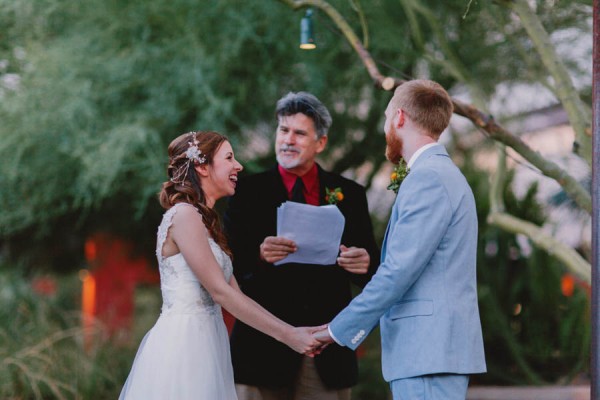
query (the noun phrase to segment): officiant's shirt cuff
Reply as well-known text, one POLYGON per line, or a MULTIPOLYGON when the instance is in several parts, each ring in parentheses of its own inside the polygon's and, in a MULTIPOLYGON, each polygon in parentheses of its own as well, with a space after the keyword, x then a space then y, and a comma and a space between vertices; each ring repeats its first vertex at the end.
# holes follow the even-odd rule
POLYGON ((338 340, 334 335, 331 330, 330 326, 328 326, 328 332, 331 337, 337 344, 341 346, 346 346, 338 340))

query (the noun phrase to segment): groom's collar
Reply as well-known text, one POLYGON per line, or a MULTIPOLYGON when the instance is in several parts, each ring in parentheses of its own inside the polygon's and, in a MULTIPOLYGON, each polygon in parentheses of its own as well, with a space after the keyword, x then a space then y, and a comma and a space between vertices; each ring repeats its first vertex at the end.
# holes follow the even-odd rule
POLYGON ((439 145, 439 143, 435 142, 434 143, 430 143, 425 145, 421 147, 411 156, 410 160, 408 160, 407 164, 407 168, 410 169, 414 164, 419 157, 428 149, 439 145))

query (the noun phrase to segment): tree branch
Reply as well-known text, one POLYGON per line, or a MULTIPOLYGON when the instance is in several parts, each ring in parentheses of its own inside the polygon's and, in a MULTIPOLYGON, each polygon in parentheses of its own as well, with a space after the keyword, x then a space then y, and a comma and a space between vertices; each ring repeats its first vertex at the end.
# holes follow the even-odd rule
MULTIPOLYGON (((556 164, 546 159, 527 145, 518 137, 497 124, 491 115, 484 113, 475 107, 453 98, 454 112, 472 121, 474 125, 487 133, 489 137, 512 148, 538 169, 545 175, 557 181, 578 206, 590 213, 592 209, 591 195, 587 191, 577 180, 556 164)), ((392 77, 383 77, 369 52, 364 47, 342 15, 327 2, 322 0, 278 0, 294 9, 312 6, 320 9, 327 14, 340 29, 348 41, 353 47, 365 66, 376 87, 389 91, 394 89, 406 81, 392 77)))
POLYGON ((574 87, 569 74, 563 62, 557 54, 548 34, 537 16, 531 8, 526 0, 503 0, 499 1, 517 14, 521 20, 523 26, 538 52, 543 63, 554 80, 555 84, 555 92, 563 105, 569 117, 570 122, 576 134, 576 141, 579 145, 574 148, 576 153, 580 154, 590 165, 592 160, 591 125, 591 110, 585 106, 574 87))
MULTIPOLYGON (((544 158, 538 152, 533 150, 518 137, 497 124, 492 116, 484 113, 475 107, 453 98, 454 112, 470 120, 478 128, 484 131, 494 140, 512 148, 538 169, 545 175, 557 181, 571 198, 583 209, 590 213, 592 208, 591 196, 581 184, 564 170, 554 163, 544 158)), ((492 191, 492 210, 488 217, 488 223, 495 225, 509 232, 526 235, 536 244, 560 260, 572 271, 587 282, 591 282, 591 265, 584 259, 575 250, 542 231, 540 227, 503 212, 503 202, 498 200, 499 191, 492 191)), ((311 6, 319 8, 327 14, 340 29, 348 41, 355 50, 365 66, 376 87, 391 91, 406 81, 391 77, 384 77, 379 71, 373 59, 341 15, 327 1, 317 0, 278 0, 295 9, 311 6)), ((567 98, 571 108, 575 107, 576 103, 573 99, 567 98)), ((576 118, 580 126, 583 118, 576 118)), ((570 80, 566 80, 562 85, 570 84, 570 80)), ((562 88, 563 93, 570 93, 567 89, 562 88)), ((502 179, 498 179, 495 185, 499 185, 502 179)))
POLYGON ((590 284, 591 280, 591 265, 576 251, 571 247, 557 240, 543 231, 539 226, 506 213, 503 198, 503 184, 506 172, 506 155, 503 145, 498 151, 498 161, 496 170, 492 177, 490 192, 490 211, 487 222, 508 232, 525 235, 529 238, 538 246, 564 263, 567 268, 590 284))
POLYGON ((557 240, 543 231, 540 227, 530 222, 522 220, 511 215, 501 212, 491 212, 488 216, 487 222, 494 225, 508 232, 516 234, 524 234, 534 242, 539 247, 543 249, 562 262, 570 270, 579 277, 589 283, 591 283, 591 264, 586 261, 579 253, 569 246, 557 240))
POLYGON ((401 0, 401 3, 409 19, 412 33, 417 38, 416 43, 429 61, 433 64, 437 64, 443 68, 458 81, 464 83, 468 88, 476 104, 481 107, 485 106, 486 102, 486 96, 476 84, 472 80, 468 79, 467 69, 457 56, 449 44, 446 38, 446 34, 439 26, 438 21, 433 13, 418 0, 401 0), (431 49, 426 48, 421 30, 415 12, 423 16, 428 25, 428 29, 432 31, 440 49, 445 58, 436 57, 436 52, 431 49))
POLYGON ((340 13, 327 2, 322 0, 278 0, 281 2, 286 4, 295 10, 297 9, 309 7, 314 7, 318 8, 328 15, 346 38, 349 43, 354 49, 359 56, 376 85, 379 85, 385 79, 378 69, 373 59, 353 30, 340 13))
POLYGON ((493 174, 490 189, 490 212, 493 213, 505 212, 505 208, 503 198, 503 183, 505 179, 506 171, 506 159, 505 146, 500 144, 500 148, 497 151, 498 160, 497 161, 497 167, 495 173, 493 174))
POLYGON ((356 12, 358 14, 361 25, 363 35, 363 39, 362 43, 365 48, 369 48, 369 37, 368 26, 365 15, 360 5, 359 0, 350 0, 352 7, 356 12))
POLYGON ((478 127, 485 131, 491 138, 512 148, 538 169, 545 175, 557 181, 563 188, 578 206, 589 213, 592 211, 592 202, 590 193, 572 176, 566 171, 553 162, 545 158, 538 152, 533 150, 517 136, 508 131, 496 123, 491 115, 486 115, 476 108, 453 98, 454 112, 470 120, 478 127))

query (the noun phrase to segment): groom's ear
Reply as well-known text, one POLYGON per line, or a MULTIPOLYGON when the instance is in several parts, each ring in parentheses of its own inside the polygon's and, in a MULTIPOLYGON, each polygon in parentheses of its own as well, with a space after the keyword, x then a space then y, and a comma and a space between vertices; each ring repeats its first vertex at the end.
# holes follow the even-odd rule
POLYGON ((400 127, 404 126, 405 122, 406 115, 404 111, 400 108, 397 111, 397 120, 396 127, 400 128, 400 127))

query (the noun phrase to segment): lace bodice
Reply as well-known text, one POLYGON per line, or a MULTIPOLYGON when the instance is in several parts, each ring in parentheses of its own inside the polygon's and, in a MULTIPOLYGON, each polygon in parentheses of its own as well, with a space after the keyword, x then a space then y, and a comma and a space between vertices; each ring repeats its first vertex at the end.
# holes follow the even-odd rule
MULTIPOLYGON (((159 268, 163 301, 162 314, 179 313, 193 313, 204 312, 212 314, 220 311, 220 306, 214 302, 208 291, 204 288, 188 265, 182 254, 180 253, 167 257, 163 257, 162 249, 174 216, 179 207, 193 207, 186 203, 179 203, 165 212, 161 223, 158 227, 156 252, 159 268)), ((223 271, 226 281, 230 280, 233 269, 230 258, 213 239, 209 237, 209 244, 215 258, 223 271)))

